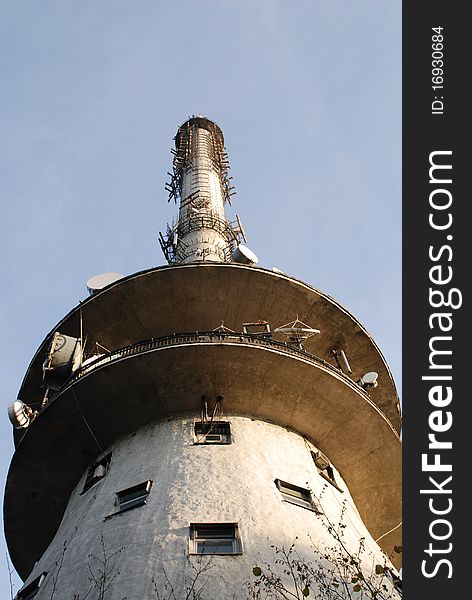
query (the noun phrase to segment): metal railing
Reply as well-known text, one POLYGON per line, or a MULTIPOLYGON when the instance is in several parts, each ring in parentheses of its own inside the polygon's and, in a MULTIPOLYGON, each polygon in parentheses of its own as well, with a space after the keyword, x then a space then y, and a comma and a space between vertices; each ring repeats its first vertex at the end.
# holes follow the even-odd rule
MULTIPOLYGON (((101 356, 81 368, 72 375, 64 385, 65 388, 74 383, 82 377, 94 370, 115 361, 167 347, 191 344, 209 344, 213 343, 220 344, 237 344, 252 345, 267 348, 271 348, 285 354, 303 358, 309 362, 322 366, 333 372, 351 385, 356 382, 346 375, 338 368, 332 365, 323 359, 304 350, 280 341, 254 334, 220 331, 208 331, 198 332, 178 333, 137 342, 101 356)), ((361 386, 356 384, 360 391, 367 395, 361 386)))

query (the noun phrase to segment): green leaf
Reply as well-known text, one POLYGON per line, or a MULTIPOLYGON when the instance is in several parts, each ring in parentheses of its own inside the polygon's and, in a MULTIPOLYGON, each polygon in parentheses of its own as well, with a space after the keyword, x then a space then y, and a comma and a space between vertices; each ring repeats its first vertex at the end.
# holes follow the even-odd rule
POLYGON ((353 586, 353 591, 357 592, 361 591, 361 586, 358 584, 357 584, 353 586))
POLYGON ((351 582, 353 583, 357 583, 359 579, 358 577, 352 577, 351 582))
POLYGON ((395 544, 394 548, 394 552, 397 553, 402 553, 402 546, 396 546, 395 544))
POLYGON ((254 576, 259 577, 261 576, 262 572, 261 568, 257 566, 256 565, 253 569, 253 572, 254 576))
POLYGON ((375 573, 378 575, 384 574, 385 572, 385 570, 383 566, 378 564, 375 567, 375 573))
POLYGON ((310 592, 308 585, 307 587, 306 587, 302 590, 302 594, 304 597, 308 597, 308 596, 310 592))

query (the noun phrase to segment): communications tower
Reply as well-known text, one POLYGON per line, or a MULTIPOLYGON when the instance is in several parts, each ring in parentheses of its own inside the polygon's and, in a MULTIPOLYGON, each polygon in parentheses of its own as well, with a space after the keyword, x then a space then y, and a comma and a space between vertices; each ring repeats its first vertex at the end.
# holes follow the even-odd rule
POLYGON ((89 296, 60 320, 40 345, 29 366, 16 401, 9 405, 15 444, 6 486, 4 505, 5 533, 13 565, 25 582, 17 600, 127 599, 186 598, 191 585, 206 599, 247 598, 246 583, 261 580, 268 563, 276 570, 274 547, 288 549, 294 542, 296 553, 306 561, 315 560, 312 546, 333 547, 333 536, 326 524, 342 524, 344 544, 352 557, 360 543, 366 544, 364 574, 381 564, 394 584, 401 540, 401 456, 399 403, 392 375, 375 341, 354 316, 327 294, 281 271, 259 267, 257 257, 246 245, 246 237, 238 215, 231 221, 225 212, 234 194, 221 128, 207 117, 193 116, 177 129, 168 193, 179 205, 177 217, 158 238, 168 264, 129 275, 103 274, 88 280, 89 296))

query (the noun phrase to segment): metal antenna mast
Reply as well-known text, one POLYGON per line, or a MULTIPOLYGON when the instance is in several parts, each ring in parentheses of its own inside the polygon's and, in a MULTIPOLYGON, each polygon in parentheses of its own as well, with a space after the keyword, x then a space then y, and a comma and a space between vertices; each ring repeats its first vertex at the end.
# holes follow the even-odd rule
POLYGON ((233 223, 227 217, 225 211, 225 203, 231 204, 231 199, 236 192, 229 175, 229 161, 224 145, 223 133, 217 124, 204 116, 193 116, 179 128, 175 137, 173 172, 169 174, 170 182, 166 184, 166 189, 169 193, 169 199, 179 203, 179 217, 171 226, 167 225, 166 235, 159 233, 160 245, 169 264, 175 264, 204 261, 254 263, 258 261, 256 255, 240 242, 247 240, 238 215, 233 223))

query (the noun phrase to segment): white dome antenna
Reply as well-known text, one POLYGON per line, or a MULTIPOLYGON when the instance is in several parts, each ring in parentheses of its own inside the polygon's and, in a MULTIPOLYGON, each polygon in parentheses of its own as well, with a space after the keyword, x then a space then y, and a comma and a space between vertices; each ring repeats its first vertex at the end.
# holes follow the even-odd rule
POLYGON ((378 376, 379 376, 377 372, 369 372, 365 374, 364 374, 358 382, 365 390, 377 387, 378 383, 378 376))
POLYGON ((15 429, 27 428, 38 413, 32 409, 21 401, 18 399, 14 401, 9 403, 8 408, 8 415, 11 422, 15 429))
POLYGON ((124 277, 122 274, 114 272, 105 272, 107 273, 98 274, 91 277, 87 280, 86 285, 90 295, 92 295, 98 292, 105 287, 124 277))

